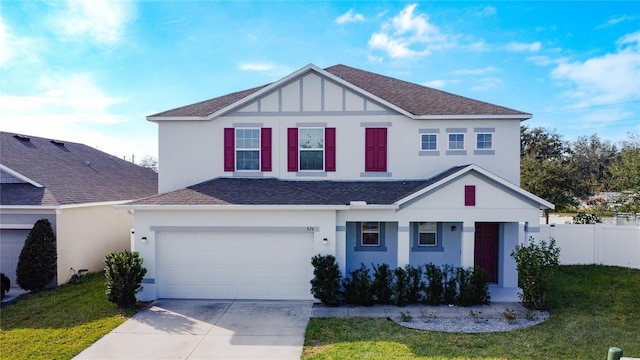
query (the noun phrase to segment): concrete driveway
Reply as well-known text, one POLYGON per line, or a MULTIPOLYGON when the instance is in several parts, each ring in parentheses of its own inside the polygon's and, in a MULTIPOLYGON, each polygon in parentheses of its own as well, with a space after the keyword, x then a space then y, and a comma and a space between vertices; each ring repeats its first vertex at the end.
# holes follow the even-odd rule
POLYGON ((157 300, 149 307, 141 311, 78 355, 74 359, 300 359, 305 331, 312 312, 313 301, 254 301, 198 300, 157 300))

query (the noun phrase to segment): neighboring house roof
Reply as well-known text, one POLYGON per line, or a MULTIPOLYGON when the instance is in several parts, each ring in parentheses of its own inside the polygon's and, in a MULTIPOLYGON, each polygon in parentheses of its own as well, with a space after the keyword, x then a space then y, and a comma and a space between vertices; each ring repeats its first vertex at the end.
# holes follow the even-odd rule
POLYGON ((39 137, 15 135, 12 133, 0 132, 0 169, 4 178, 0 187, 0 205, 51 206, 132 200, 157 194, 157 174, 151 170, 79 143, 57 141, 39 137))
MULTIPOLYGON (((401 205, 422 194, 473 170, 479 171, 482 175, 491 174, 474 165, 465 165, 453 167, 429 179, 423 180, 389 181, 305 181, 283 180, 272 178, 217 178, 182 189, 134 201, 126 205, 135 207, 139 206, 230 205, 349 205, 353 202, 364 202, 368 205, 401 205)), ((544 207, 553 207, 553 205, 492 174, 490 178, 532 200, 544 207)))
POLYGON ((412 117, 439 116, 507 116, 524 119, 531 118, 530 114, 485 102, 476 100, 409 82, 342 65, 336 65, 322 70, 313 65, 309 65, 277 82, 230 94, 148 116, 148 120, 155 120, 173 118, 212 118, 220 115, 235 105, 240 105, 258 95, 265 93, 295 77, 310 71, 315 71, 337 82, 346 84, 356 91, 373 98, 379 99, 385 104, 412 117))

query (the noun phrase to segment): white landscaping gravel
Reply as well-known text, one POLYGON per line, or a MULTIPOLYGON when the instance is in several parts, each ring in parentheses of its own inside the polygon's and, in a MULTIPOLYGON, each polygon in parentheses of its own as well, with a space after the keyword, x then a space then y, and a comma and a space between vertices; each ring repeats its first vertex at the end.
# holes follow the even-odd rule
POLYGON ((472 316, 460 318, 435 318, 431 317, 423 318, 414 317, 411 321, 405 322, 401 321, 401 317, 394 317, 390 319, 402 326, 413 329, 446 332, 473 333, 502 332, 512 331, 518 329, 525 328, 539 324, 543 322, 549 318, 549 313, 544 311, 539 311, 535 310, 533 320, 519 319, 509 322, 505 319, 474 319, 472 316))

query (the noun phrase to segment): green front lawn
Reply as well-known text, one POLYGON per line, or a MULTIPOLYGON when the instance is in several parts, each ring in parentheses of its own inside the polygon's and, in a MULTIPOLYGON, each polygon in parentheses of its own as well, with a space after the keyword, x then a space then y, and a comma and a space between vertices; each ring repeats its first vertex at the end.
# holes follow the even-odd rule
POLYGON ((121 310, 115 304, 108 302, 105 292, 104 273, 89 274, 82 278, 80 284, 66 284, 55 289, 34 294, 26 294, 15 304, 0 309, 0 359, 69 359, 76 355, 126 320, 135 313, 135 310, 121 310))
POLYGON ((457 334, 410 330, 383 319, 360 318, 340 319, 311 319, 306 334, 302 359, 605 359, 610 345, 623 348, 625 356, 640 357, 640 270, 615 267, 588 265, 584 266, 561 266, 549 294, 550 319, 538 326, 506 333, 470 334, 457 334))

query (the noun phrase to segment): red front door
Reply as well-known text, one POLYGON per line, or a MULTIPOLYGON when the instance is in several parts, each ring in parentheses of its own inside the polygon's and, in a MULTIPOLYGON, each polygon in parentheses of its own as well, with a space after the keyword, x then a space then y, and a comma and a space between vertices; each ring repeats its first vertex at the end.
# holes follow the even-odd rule
POLYGON ((489 275, 489 282, 497 283, 498 279, 498 251, 499 229, 499 223, 475 223, 475 236, 474 259, 474 265, 484 269, 489 275))

